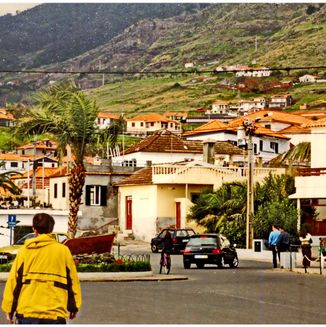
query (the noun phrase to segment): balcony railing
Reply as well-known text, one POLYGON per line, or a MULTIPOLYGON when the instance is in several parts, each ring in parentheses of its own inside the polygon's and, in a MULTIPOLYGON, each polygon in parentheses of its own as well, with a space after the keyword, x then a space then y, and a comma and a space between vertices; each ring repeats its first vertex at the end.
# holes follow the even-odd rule
POLYGON ((304 168, 299 170, 298 170, 296 174, 298 176, 317 176, 326 175, 326 168, 304 168))

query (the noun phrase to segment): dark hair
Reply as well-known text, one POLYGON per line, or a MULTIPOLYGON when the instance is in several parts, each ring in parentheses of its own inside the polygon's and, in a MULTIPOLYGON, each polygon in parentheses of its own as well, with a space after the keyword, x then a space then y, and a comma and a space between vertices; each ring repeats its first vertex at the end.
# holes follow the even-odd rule
POLYGON ((48 214, 44 213, 40 213, 33 216, 33 228, 40 234, 45 234, 50 233, 54 230, 53 229, 55 222, 52 216, 48 214))

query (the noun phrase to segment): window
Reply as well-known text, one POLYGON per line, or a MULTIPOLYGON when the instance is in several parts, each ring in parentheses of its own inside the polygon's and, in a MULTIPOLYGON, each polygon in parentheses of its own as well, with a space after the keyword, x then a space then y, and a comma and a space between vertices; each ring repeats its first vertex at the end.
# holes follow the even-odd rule
POLYGON ((65 198, 66 196, 66 183, 64 183, 66 182, 62 183, 62 198, 65 198))
POLYGON ((272 150, 273 149, 276 155, 277 153, 278 155, 278 143, 274 142, 270 142, 270 146, 272 150))
POLYGON ((17 168, 18 166, 18 162, 11 162, 10 165, 10 167, 17 168))
POLYGON ((107 186, 97 185, 86 185, 86 192, 85 197, 86 197, 85 201, 86 205, 91 206, 106 206, 107 202, 107 186))
POLYGON ((140 126, 143 127, 144 125, 144 123, 142 122, 140 122, 140 126))
POLYGON ((262 151, 263 151, 263 140, 260 140, 259 143, 259 150, 262 151))
POLYGON ((57 192, 58 194, 57 190, 58 192, 58 186, 56 182, 54 185, 54 198, 57 198, 58 196, 57 192))
POLYGON ((133 121, 131 124, 132 127, 135 127, 135 123, 133 121))

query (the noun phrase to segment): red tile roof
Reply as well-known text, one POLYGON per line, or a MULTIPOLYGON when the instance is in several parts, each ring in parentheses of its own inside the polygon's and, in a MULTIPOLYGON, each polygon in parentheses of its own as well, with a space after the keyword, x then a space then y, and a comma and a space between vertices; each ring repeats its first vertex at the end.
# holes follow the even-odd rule
MULTIPOLYGON (((128 154, 138 152, 182 153, 196 153, 198 154, 203 153, 203 145, 202 141, 194 141, 186 140, 180 137, 169 131, 165 130, 159 130, 127 149, 124 154, 128 154)), ((244 151, 231 143, 226 141, 217 141, 215 144, 215 152, 219 154, 233 154, 244 155, 244 151)))
POLYGON ((141 169, 130 176, 118 182, 112 184, 114 185, 123 186, 132 185, 136 185, 153 184, 152 181, 152 167, 146 167, 142 169, 141 169))

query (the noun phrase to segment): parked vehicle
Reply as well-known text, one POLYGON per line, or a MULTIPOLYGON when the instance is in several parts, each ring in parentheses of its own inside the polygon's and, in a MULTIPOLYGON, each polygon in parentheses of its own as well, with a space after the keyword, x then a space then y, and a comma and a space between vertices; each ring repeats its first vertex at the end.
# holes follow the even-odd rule
POLYGON ((229 240, 223 235, 219 234, 196 234, 191 237, 185 248, 183 252, 183 264, 185 269, 189 269, 192 263, 196 264, 197 268, 203 268, 205 264, 214 264, 221 268, 228 264, 232 268, 238 267, 239 262, 238 257, 235 246, 231 245, 229 240))
MULTIPOLYGON (((23 245, 25 241, 25 240, 30 239, 36 237, 36 234, 32 233, 28 233, 18 240, 12 245, 0 248, 0 264, 6 263, 15 259, 16 256, 18 251, 23 245)), ((67 238, 67 234, 63 233, 53 232, 55 233, 51 233, 56 240, 61 243, 65 241, 67 238)))
POLYGON ((178 229, 172 228, 166 228, 168 229, 163 229, 156 237, 152 238, 151 243, 151 250, 155 253, 163 249, 163 238, 168 230, 171 234, 173 242, 173 250, 172 248, 173 253, 179 253, 184 249, 186 245, 189 240, 190 236, 195 235, 195 231, 193 229, 189 228, 178 229))

